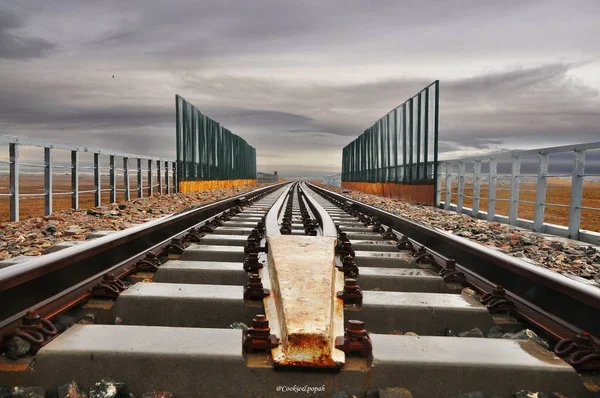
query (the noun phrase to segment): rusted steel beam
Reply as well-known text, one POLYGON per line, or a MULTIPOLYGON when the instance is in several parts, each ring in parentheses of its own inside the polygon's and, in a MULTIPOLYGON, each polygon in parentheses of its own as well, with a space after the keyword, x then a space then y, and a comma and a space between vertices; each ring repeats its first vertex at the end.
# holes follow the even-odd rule
POLYGON ((343 312, 343 301, 334 294, 344 290, 344 274, 335 268, 335 238, 285 235, 268 236, 269 250, 268 273, 270 277, 271 295, 264 299, 265 312, 271 324, 272 333, 280 338, 281 344, 272 351, 275 366, 283 366, 326 368, 340 368, 345 361, 345 354, 335 347, 335 338, 344 335, 343 312))

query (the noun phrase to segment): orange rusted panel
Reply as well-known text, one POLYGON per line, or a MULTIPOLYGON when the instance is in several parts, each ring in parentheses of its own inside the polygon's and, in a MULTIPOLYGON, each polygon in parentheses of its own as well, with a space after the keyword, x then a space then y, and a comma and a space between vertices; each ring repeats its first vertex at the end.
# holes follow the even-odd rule
POLYGON ((269 248, 268 274, 271 294, 263 300, 266 315, 271 325, 271 332, 280 339, 280 345, 272 350, 273 360, 279 366, 330 368, 340 368, 345 361, 345 353, 335 347, 335 337, 344 335, 343 312, 343 301, 336 296, 336 292, 343 290, 343 273, 334 267, 336 238, 284 235, 278 236, 268 236, 269 248))
POLYGON ((243 179, 236 180, 217 180, 195 181, 181 181, 179 184, 179 192, 195 192, 207 190, 226 188, 245 185, 253 185, 257 183, 257 180, 243 179))
POLYGON ((380 183, 358 182, 342 182, 342 188, 361 191, 367 193, 400 200, 410 203, 414 203, 426 205, 433 205, 434 197, 434 185, 408 185, 392 183, 380 183))

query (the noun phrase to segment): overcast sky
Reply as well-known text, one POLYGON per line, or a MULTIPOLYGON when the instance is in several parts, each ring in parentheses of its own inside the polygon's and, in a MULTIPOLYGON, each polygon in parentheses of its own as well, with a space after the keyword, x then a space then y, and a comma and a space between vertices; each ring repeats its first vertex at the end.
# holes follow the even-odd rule
POLYGON ((353 1, 201 1, 187 2, 156 0, 122 1, 58 1, 0 1, 0 134, 26 136, 52 141, 148 155, 174 157, 175 129, 174 96, 179 94, 257 148, 258 171, 277 171, 286 176, 316 176, 340 170, 342 148, 379 118, 432 81, 440 79, 440 139, 441 159, 509 148, 529 148, 600 140, 600 1, 492 1, 353 1))

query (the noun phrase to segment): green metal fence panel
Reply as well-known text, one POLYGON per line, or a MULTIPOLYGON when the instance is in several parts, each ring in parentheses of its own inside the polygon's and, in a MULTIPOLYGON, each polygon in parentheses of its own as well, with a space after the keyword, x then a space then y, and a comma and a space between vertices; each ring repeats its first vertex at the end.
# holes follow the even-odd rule
POLYGON ((342 182, 394 182, 404 184, 430 184, 435 183, 438 152, 439 82, 437 80, 378 120, 362 134, 344 148, 342 155, 342 182))
POLYGON ((178 176, 179 181, 216 180, 256 179, 256 150, 243 139, 222 126, 217 122, 203 114, 190 103, 180 96, 176 94, 176 136, 177 168, 182 171, 178 176))

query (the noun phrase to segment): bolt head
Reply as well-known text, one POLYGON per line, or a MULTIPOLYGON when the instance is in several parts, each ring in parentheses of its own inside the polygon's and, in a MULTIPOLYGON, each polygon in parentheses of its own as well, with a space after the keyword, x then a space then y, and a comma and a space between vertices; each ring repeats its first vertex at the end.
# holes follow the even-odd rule
POLYGON ((264 314, 259 314, 253 319, 252 328, 257 329, 268 329, 269 327, 269 322, 264 314))
POLYGON ((344 283, 344 287, 347 288, 356 288, 357 286, 357 280, 353 278, 346 278, 344 283))

